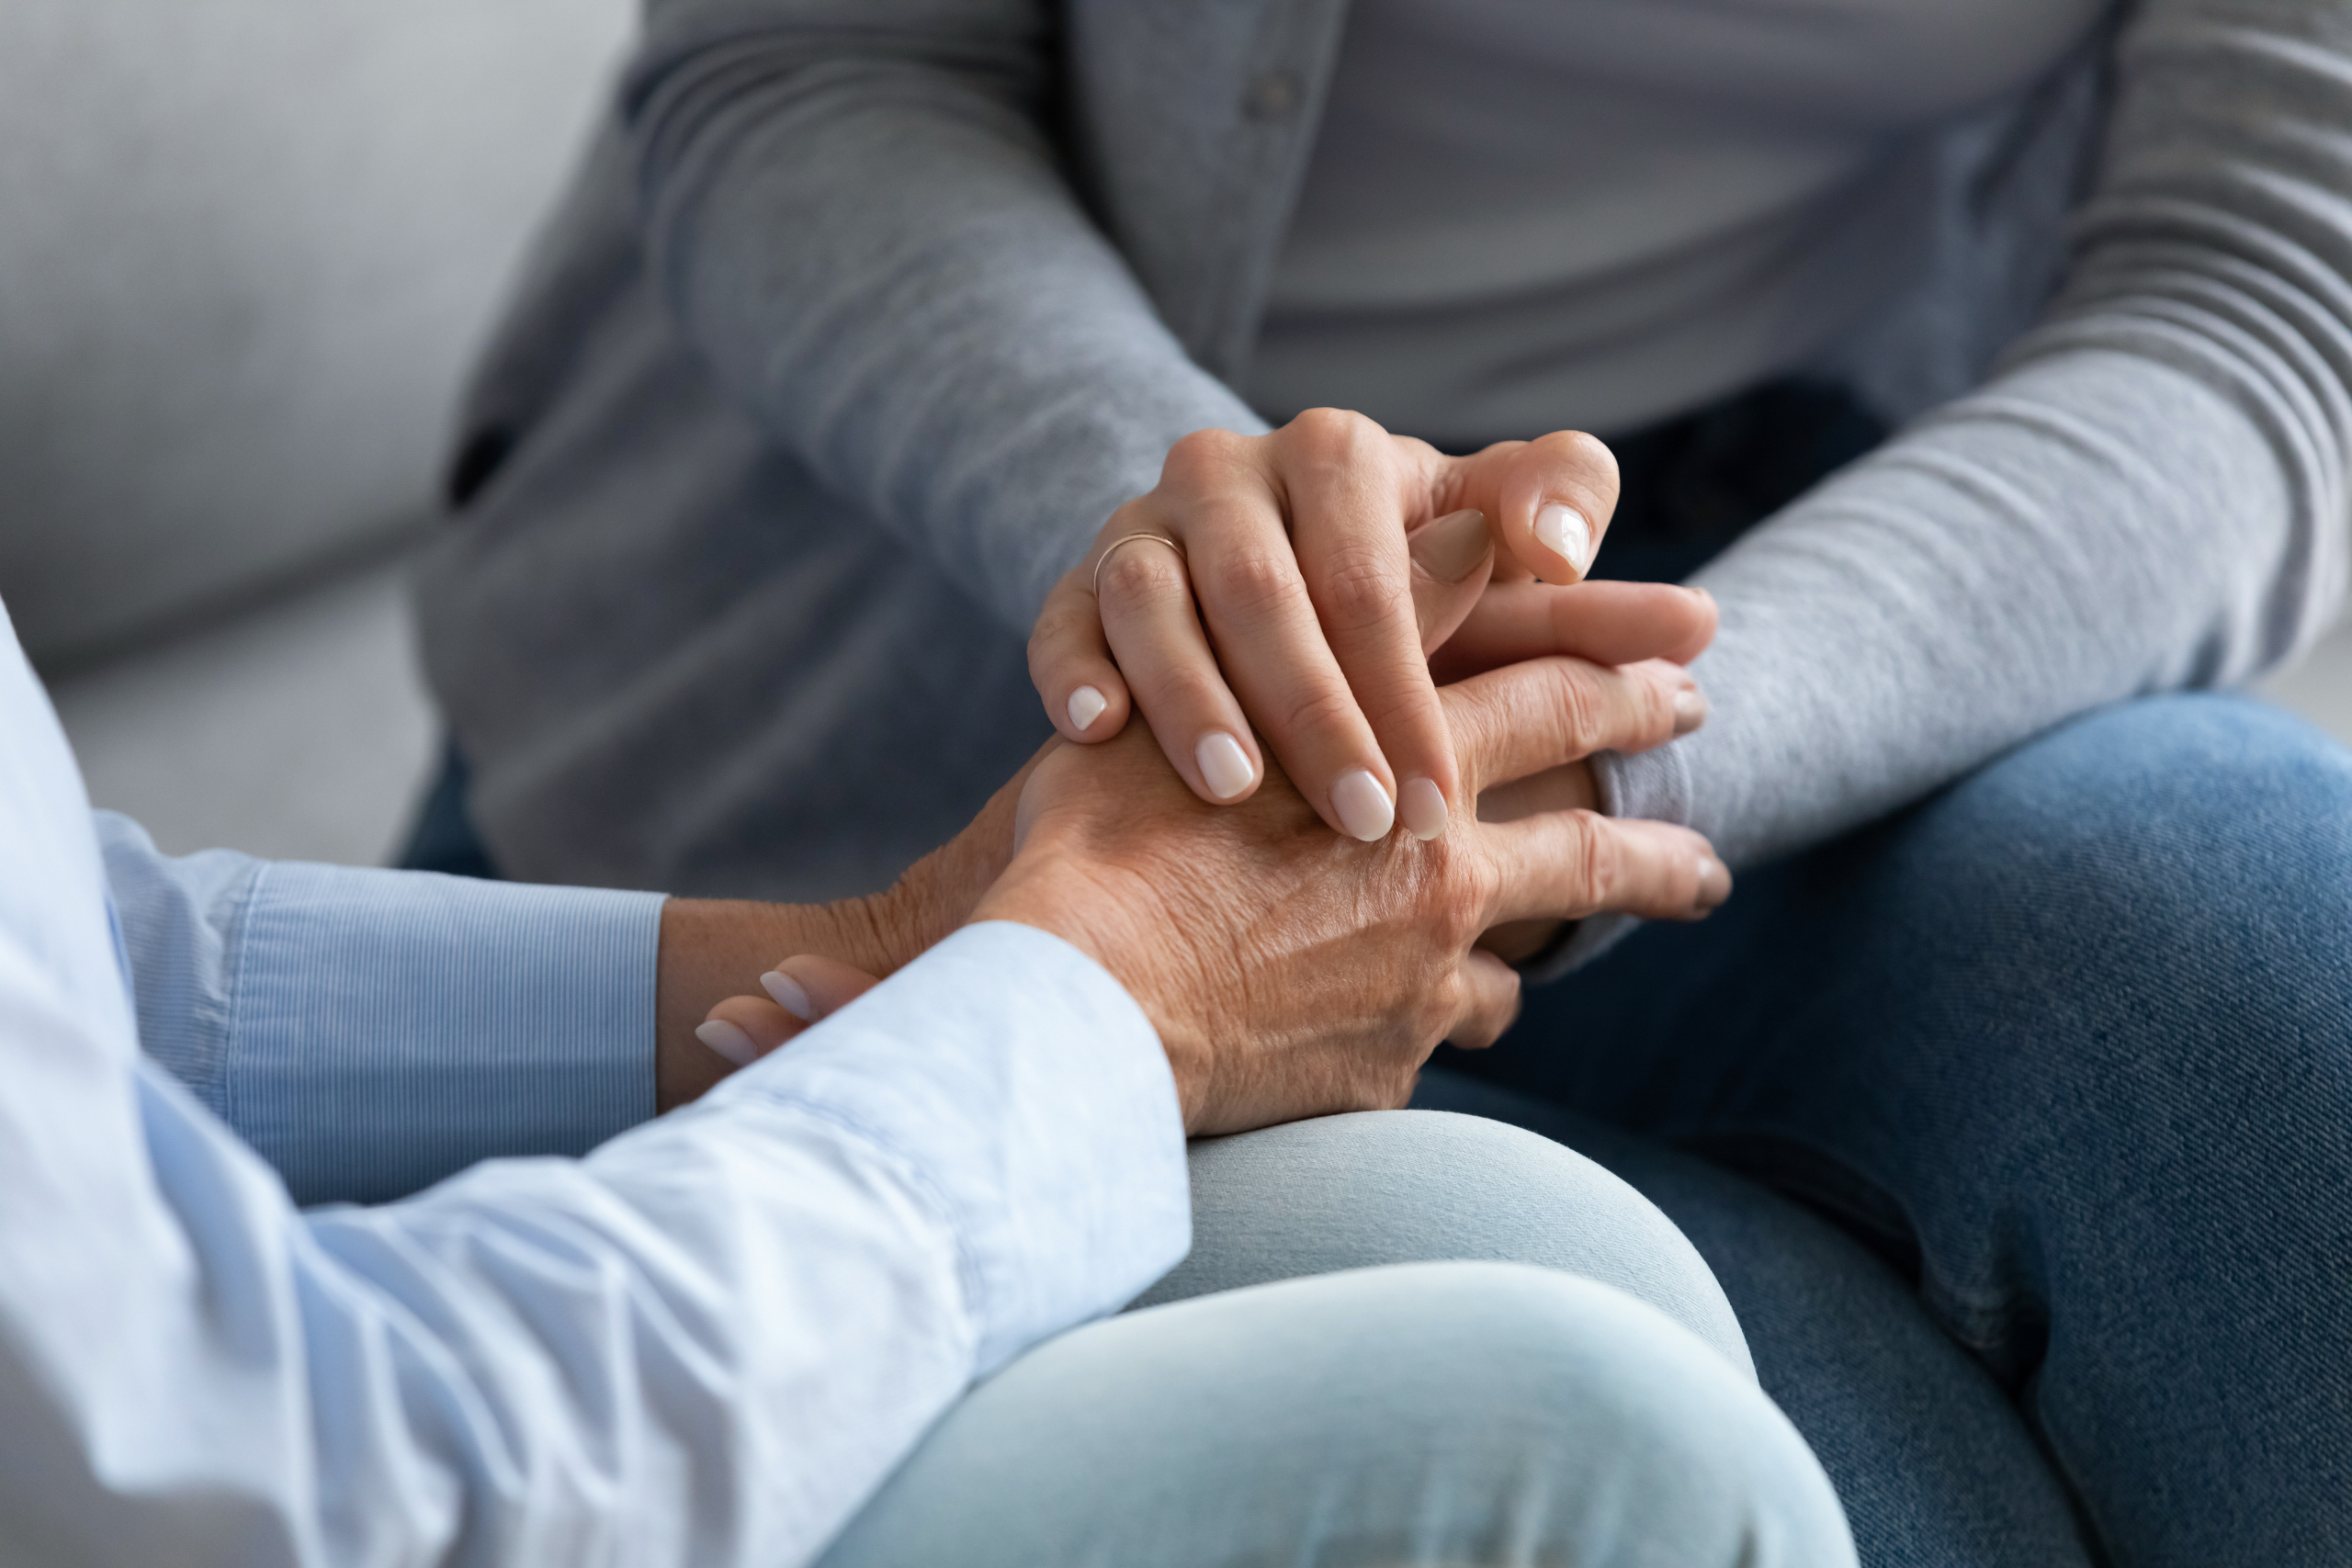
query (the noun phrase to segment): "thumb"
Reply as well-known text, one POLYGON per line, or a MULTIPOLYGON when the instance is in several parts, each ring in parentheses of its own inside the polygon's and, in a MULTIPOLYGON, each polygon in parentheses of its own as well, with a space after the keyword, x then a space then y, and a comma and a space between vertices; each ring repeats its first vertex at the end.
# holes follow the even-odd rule
POLYGON ((1412 592, 1422 649, 1425 657, 1444 644, 1476 607, 1495 567, 1495 551, 1485 513, 1464 508, 1426 523, 1408 535, 1412 592))

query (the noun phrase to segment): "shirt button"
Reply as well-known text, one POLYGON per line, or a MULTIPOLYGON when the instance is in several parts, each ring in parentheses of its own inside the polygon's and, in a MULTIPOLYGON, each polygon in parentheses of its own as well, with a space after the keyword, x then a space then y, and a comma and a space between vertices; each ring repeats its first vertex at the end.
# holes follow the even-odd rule
POLYGON ((1289 72, 1269 71, 1259 74, 1250 82, 1244 98, 1244 111, 1250 118, 1261 121, 1277 121, 1290 118, 1297 108, 1302 95, 1298 79, 1289 72))

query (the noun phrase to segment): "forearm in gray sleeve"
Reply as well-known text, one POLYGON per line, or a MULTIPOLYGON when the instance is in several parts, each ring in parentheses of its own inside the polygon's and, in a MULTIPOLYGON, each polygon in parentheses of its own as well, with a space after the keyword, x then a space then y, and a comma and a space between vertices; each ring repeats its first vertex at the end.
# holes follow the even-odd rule
POLYGON ((1183 433, 1215 425, 1254 433, 1265 426, 1233 392, 1186 357, 1119 254, 1084 214, 1039 123, 1048 53, 1045 8, 1027 0, 948 6, 914 0, 775 0, 760 5, 660 0, 650 8, 648 41, 623 91, 655 276, 692 343, 776 440, 835 490, 921 547, 1014 628, 1026 632, 1046 592, 1120 502, 1153 486, 1168 446, 1183 433))
POLYGON ((1696 668, 1714 705, 1707 728, 1660 753, 1605 762, 1607 796, 1621 813, 1684 821, 1711 836, 1732 864, 1750 863, 1821 841, 1911 801, 2052 725, 2102 703, 2161 690, 2236 683, 2277 662, 2321 632, 2345 590, 2352 398, 2352 36, 2338 8, 2263 0, 2151 0, 2122 37, 2119 90, 2100 181, 2078 219, 2077 254, 2065 288, 2042 325, 2012 348, 1984 389, 1931 415, 1759 528, 1698 577, 1722 603, 1723 633, 1696 668))

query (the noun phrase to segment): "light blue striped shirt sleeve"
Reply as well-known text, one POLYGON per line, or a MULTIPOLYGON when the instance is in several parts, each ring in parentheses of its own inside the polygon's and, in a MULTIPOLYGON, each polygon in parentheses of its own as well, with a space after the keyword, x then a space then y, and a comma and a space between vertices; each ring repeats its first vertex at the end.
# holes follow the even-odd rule
MULTIPOLYGON (((596 1562, 796 1568, 811 1562, 970 1382, 1047 1335, 1124 1304, 1178 1259, 1190 1240, 1183 1130, 1170 1066, 1142 1010, 1090 958, 1043 931, 996 923, 962 931, 693 1106, 613 1136, 582 1158, 489 1159, 400 1202, 297 1211, 276 1174, 139 1042, 141 1011, 165 1027, 161 1050, 235 1104, 248 1045, 266 1083, 306 1016, 330 1057, 372 1027, 345 1009, 402 1004, 379 986, 277 974, 253 958, 302 932, 310 960, 371 964, 370 944, 408 952, 427 991, 456 987, 448 964, 492 984, 554 985, 568 969, 463 947, 571 942, 565 909, 420 880, 291 875, 219 856, 161 870, 117 824, 109 837, 175 889, 131 887, 143 912, 110 930, 108 876, 65 742, 0 616, 0 1560, 244 1568, 390 1563, 596 1562), (281 1006, 242 1033, 256 990, 281 1006)), ((348 1115, 354 1139, 393 1138, 426 1100, 348 1115)), ((453 1046, 452 1070, 494 1089, 509 1080, 453 1046)), ((395 1030, 393 1060, 444 1048, 395 1030)), ((421 1006, 405 1024, 482 1016, 421 1006)), ((624 953, 585 942, 570 963, 624 953)))
POLYGON ((134 987, 142 1047, 276 1168, 299 1202, 386 1201, 419 1190, 481 1159, 503 1155, 580 1154, 654 1114, 653 1039, 661 895, 538 886, 357 868, 262 861, 229 851, 164 857, 137 823, 108 811, 94 814, 134 987))

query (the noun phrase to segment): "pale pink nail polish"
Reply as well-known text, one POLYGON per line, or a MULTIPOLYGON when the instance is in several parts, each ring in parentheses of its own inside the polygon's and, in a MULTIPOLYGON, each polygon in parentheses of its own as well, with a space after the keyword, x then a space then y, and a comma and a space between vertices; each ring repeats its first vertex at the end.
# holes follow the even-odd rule
POLYGON ((1534 531, 1538 543, 1566 559, 1580 577, 1589 564, 1591 550, 1591 530, 1582 515, 1565 504, 1555 502, 1542 507, 1535 519, 1534 531))
POLYGON ((814 1017, 813 1004, 805 988, 791 977, 779 971, 768 971, 760 976, 761 984, 776 1004, 802 1022, 811 1021, 814 1017))
POLYGON ((744 1031, 730 1021, 721 1019, 710 1019, 696 1026, 695 1032, 697 1038, 710 1049, 738 1067, 747 1066, 759 1058, 760 1054, 755 1043, 744 1031))
POLYGON ((1395 805, 1375 776, 1367 770, 1359 768, 1341 774, 1331 786, 1330 801, 1345 832, 1363 842, 1378 841, 1387 835, 1395 822, 1395 805))
POLYGON ((1221 801, 1234 799, 1250 787, 1255 779, 1255 771, 1246 751, 1233 736, 1222 731, 1213 731, 1199 741, 1196 748, 1196 758, 1204 784, 1214 797, 1221 801))
POLYGON ((1396 813, 1409 832, 1422 841, 1432 840, 1445 832, 1449 819, 1449 811, 1443 795, 1432 779, 1417 777, 1407 781, 1399 789, 1396 813))

